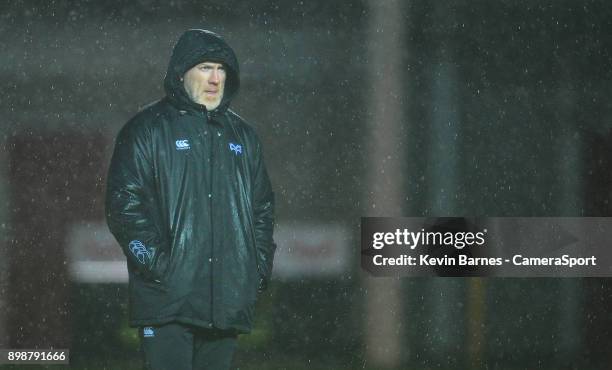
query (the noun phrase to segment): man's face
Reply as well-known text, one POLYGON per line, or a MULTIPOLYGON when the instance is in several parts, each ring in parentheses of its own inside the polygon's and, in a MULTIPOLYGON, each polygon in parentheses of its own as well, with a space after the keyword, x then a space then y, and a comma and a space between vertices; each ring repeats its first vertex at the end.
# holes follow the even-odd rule
POLYGON ((206 106, 207 110, 211 111, 219 106, 223 96, 226 77, 226 69, 222 64, 210 62, 203 62, 195 66, 186 72, 183 78, 184 82, 184 87, 189 97, 195 102, 206 106))

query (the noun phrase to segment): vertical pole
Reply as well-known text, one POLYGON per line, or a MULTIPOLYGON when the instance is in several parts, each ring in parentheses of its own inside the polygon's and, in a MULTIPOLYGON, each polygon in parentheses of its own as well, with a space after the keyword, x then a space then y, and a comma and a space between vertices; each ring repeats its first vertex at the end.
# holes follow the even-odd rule
MULTIPOLYGON (((456 192, 458 188, 458 166, 460 133, 460 123, 458 119, 456 102, 454 97, 456 88, 454 65, 443 62, 437 66, 432 83, 433 113, 431 123, 427 157, 428 161, 427 176, 431 185, 429 189, 427 208, 429 215, 439 217, 460 215, 459 207, 457 203, 456 192)), ((463 281, 450 278, 435 278, 431 282, 433 304, 431 326, 432 339, 431 351, 441 358, 447 354, 453 352, 457 345, 457 337, 456 332, 458 328, 456 317, 461 314, 457 306, 449 303, 461 301, 463 292, 459 288, 463 281)))
POLYGON ((484 360, 483 349, 485 342, 483 327, 485 311, 485 283, 483 278, 479 277, 469 278, 468 284, 467 305, 467 312, 466 316, 468 337, 467 335, 468 365, 470 369, 481 369, 484 360))
MULTIPOLYGON (((583 215, 583 190, 580 182, 582 170, 581 165, 584 161, 581 155, 583 153, 582 142, 576 131, 572 126, 573 121, 573 115, 571 110, 575 103, 570 87, 561 90, 557 100, 560 110, 558 119, 562 124, 562 131, 557 155, 558 161, 561 165, 557 178, 561 179, 560 198, 558 215, 578 217, 583 215)), ((561 290, 563 298, 560 303, 559 331, 562 335, 559 345, 569 358, 579 353, 579 345, 582 341, 580 337, 582 324, 580 318, 579 310, 584 297, 582 294, 581 279, 566 278, 561 281, 561 290)))
MULTIPOLYGON (((364 85, 364 100, 367 105, 368 159, 368 192, 365 196, 365 203, 368 207, 364 212, 369 216, 402 216, 403 192, 402 162, 405 157, 401 134, 405 125, 402 104, 404 97, 402 55, 406 48, 403 39, 404 13, 401 0, 370 0, 367 39, 369 83, 364 85)), ((404 329, 401 325, 407 323, 404 319, 400 288, 400 280, 396 278, 379 278, 365 277, 364 285, 366 290, 365 303, 366 314, 365 333, 367 365, 376 368, 392 368, 400 365, 400 352, 407 354, 407 346, 402 343, 404 329)))
POLYGON ((8 160, 6 152, 6 141, 0 138, 0 203, 3 207, 0 207, 0 348, 9 348, 9 335, 6 327, 7 305, 8 274, 9 268, 7 261, 7 247, 9 240, 9 232, 7 210, 9 202, 6 182, 8 169, 7 166, 8 160))
POLYGON ((432 81, 433 87, 433 112, 427 153, 428 163, 427 174, 430 183, 427 207, 431 216, 461 216, 457 203, 456 192, 458 188, 457 173, 459 153, 460 131, 456 103, 454 98, 456 89, 455 74, 454 66, 449 63, 440 63, 435 71, 435 76, 432 81))

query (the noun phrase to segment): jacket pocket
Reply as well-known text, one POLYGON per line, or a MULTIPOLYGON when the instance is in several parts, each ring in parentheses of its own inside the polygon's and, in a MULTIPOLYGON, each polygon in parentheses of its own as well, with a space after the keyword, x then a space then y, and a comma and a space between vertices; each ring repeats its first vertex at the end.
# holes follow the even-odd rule
POLYGON ((165 282, 166 273, 169 265, 168 253, 164 250, 160 250, 154 257, 152 262, 150 272, 151 270, 151 277, 150 282, 160 284, 158 285, 163 285, 165 282))
POLYGON ((152 277, 151 274, 145 275, 138 273, 130 275, 130 282, 129 280, 130 289, 134 291, 138 295, 146 296, 151 293, 155 294, 155 292, 161 293, 165 293, 169 291, 169 289, 165 281, 152 277))
POLYGON ((164 292, 166 292, 170 290, 168 288, 163 281, 159 280, 147 280, 143 282, 147 287, 164 292))

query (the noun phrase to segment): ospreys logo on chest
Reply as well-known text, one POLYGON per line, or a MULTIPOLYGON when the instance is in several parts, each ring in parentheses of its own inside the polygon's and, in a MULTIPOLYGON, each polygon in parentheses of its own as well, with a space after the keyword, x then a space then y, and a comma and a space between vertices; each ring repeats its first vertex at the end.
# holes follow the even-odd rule
POLYGON ((235 154, 236 155, 242 154, 242 145, 234 143, 229 143, 229 148, 231 152, 232 150, 235 154))

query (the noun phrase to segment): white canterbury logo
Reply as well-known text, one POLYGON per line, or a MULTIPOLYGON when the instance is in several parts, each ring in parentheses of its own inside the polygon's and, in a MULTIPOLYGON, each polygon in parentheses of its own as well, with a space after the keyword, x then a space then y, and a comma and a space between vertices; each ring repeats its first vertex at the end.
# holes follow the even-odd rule
POLYGON ((179 140, 176 140, 175 145, 176 143, 176 148, 177 150, 181 150, 190 149, 190 145, 187 139, 183 139, 179 140))
POLYGON ((153 337, 155 336, 154 329, 153 327, 144 327, 143 330, 143 336, 146 337, 153 337))

